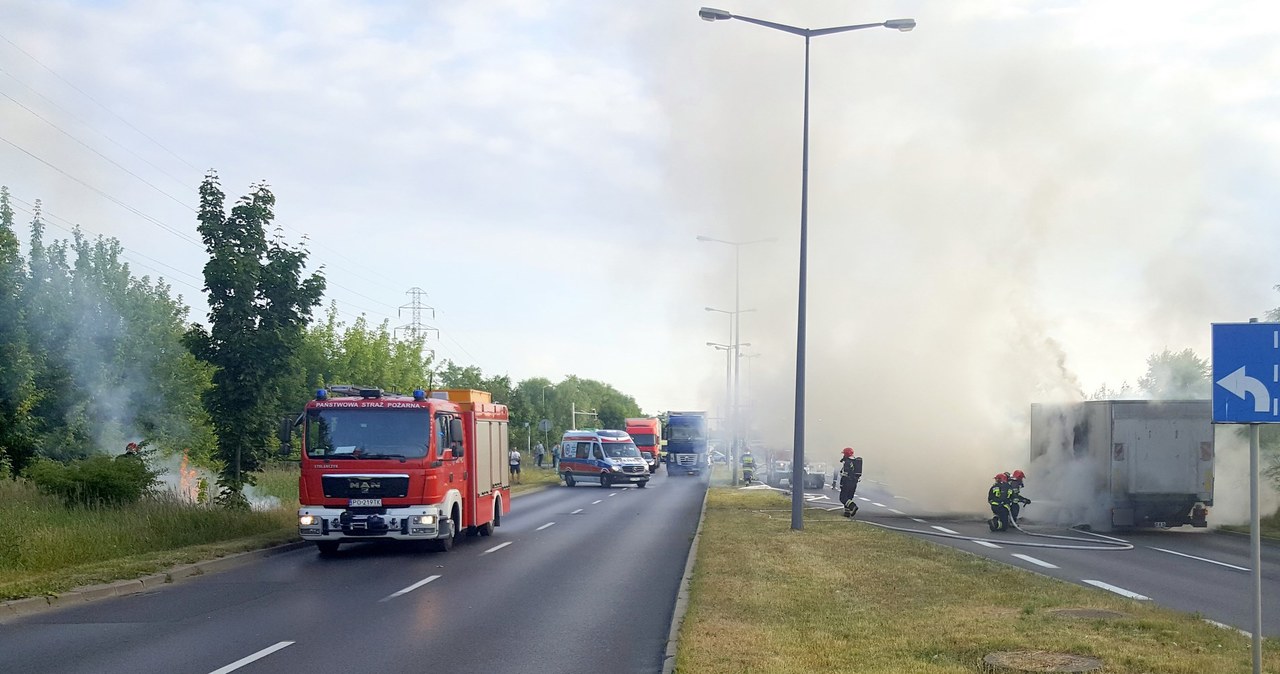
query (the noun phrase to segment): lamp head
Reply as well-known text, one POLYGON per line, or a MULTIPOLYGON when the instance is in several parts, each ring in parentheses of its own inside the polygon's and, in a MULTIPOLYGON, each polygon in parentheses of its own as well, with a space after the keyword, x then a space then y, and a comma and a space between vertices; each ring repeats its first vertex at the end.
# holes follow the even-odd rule
POLYGON ((733 18, 731 13, 723 10, 706 7, 702 7, 699 11, 699 16, 702 20, 710 22, 721 20, 728 20, 733 18))
POLYGON ((883 25, 887 28, 894 29, 904 32, 909 32, 917 25, 914 19, 906 18, 908 19, 894 19, 885 21, 883 25))

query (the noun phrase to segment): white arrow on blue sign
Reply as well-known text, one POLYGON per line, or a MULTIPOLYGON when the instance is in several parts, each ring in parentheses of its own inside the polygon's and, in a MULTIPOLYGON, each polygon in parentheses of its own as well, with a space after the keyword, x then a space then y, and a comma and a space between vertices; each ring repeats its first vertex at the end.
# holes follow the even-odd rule
POLYGON ((1280 323, 1232 323, 1212 325, 1212 369, 1213 387, 1212 402, 1214 423, 1280 423, 1280 323))

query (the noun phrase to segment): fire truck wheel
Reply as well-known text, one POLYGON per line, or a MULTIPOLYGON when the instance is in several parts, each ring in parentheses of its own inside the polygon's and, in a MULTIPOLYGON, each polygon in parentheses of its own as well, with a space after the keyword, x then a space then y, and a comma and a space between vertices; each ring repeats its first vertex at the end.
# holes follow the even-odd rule
POLYGON ((453 547, 454 539, 453 535, 440 538, 432 539, 432 549, 437 552, 448 552, 453 547))
POLYGON ((316 545, 321 556, 330 556, 334 554, 338 551, 340 543, 337 541, 317 541, 316 545))
POLYGON ((491 521, 476 527, 476 532, 481 536, 487 537, 492 535, 494 531, 494 523, 491 521))

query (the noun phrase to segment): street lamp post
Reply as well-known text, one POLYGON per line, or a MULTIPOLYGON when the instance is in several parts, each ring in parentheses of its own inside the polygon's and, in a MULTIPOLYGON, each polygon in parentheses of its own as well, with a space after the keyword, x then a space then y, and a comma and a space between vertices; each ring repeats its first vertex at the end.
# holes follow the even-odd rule
POLYGON ((916 26, 915 19, 893 19, 882 22, 815 29, 801 28, 734 14, 724 10, 704 7, 699 10, 699 17, 708 22, 735 19, 805 37, 802 150, 802 186, 800 227, 796 373, 791 524, 793 530, 803 529, 803 489, 795 489, 794 485, 803 484, 804 466, 805 359, 806 331, 807 271, 807 205, 809 149, 809 79, 810 45, 812 37, 863 29, 882 27, 907 32, 916 26))
MULTIPOLYGON (((546 405, 546 389, 555 387, 552 385, 544 385, 542 388, 542 397, 543 413, 547 416, 543 417, 549 419, 553 415, 550 415, 546 405)), ((544 445, 548 450, 550 449, 549 442, 549 429, 544 429, 544 445)))
MULTIPOLYGON (((736 355, 741 340, 740 325, 740 314, 745 312, 740 307, 740 251, 743 246, 776 241, 774 237, 744 241, 732 241, 699 235, 695 238, 701 242, 709 242, 725 244, 733 247, 735 264, 735 300, 733 312, 726 312, 731 314, 731 337, 730 344, 734 345, 736 355)), ((734 371, 732 388, 733 392, 729 416, 732 435, 730 443, 729 457, 731 464, 737 448, 740 427, 737 407, 738 375, 737 358, 730 358, 734 371)), ((733 477, 733 484, 737 485, 737 469, 731 465, 731 470, 733 477)))
POLYGON ((732 354, 726 352, 727 363, 726 376, 726 424, 731 430, 730 445, 727 452, 731 474, 731 485, 738 486, 738 473, 735 458, 738 452, 736 446, 740 428, 738 412, 737 358, 740 354, 740 327, 737 323, 740 314, 757 311, 753 309, 737 309, 730 311, 706 306, 705 311, 727 314, 730 319, 730 337, 729 344, 733 350, 732 354))

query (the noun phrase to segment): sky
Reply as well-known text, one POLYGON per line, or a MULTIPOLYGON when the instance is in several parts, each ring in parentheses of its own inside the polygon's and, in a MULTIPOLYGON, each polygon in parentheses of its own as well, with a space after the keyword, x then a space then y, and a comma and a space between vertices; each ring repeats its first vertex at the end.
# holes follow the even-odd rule
MULTIPOLYGON (((55 237, 76 222, 87 232, 120 238, 135 273, 165 277, 203 319, 200 269, 207 258, 195 230, 196 189, 206 170, 215 169, 230 200, 265 180, 277 195, 277 221, 323 268, 342 319, 406 325, 410 288, 422 288, 437 355, 517 379, 574 375, 608 381, 649 411, 724 408, 726 356, 705 343, 729 341, 728 311, 735 302, 734 248, 695 237, 762 242, 739 248, 741 339, 757 357, 741 360, 741 396, 756 435, 774 447, 790 447, 794 415, 804 45, 802 38, 739 21, 699 22, 696 2, 596 3, 547 0, 301 3, 0 0, 0 181, 25 205, 41 198, 55 237)), ((742 15, 813 28, 912 17, 915 31, 865 30, 814 38, 811 53, 806 425, 810 457, 853 445, 896 483, 949 481, 984 490, 993 466, 1025 460, 1027 406, 1136 382, 1153 352, 1190 348, 1208 358, 1211 323, 1243 321, 1280 305, 1280 229, 1274 222, 1280 159, 1280 8, 1265 2, 967 0, 963 3, 734 0, 722 8, 742 15)), ((959 488, 938 507, 978 498, 959 488)))

